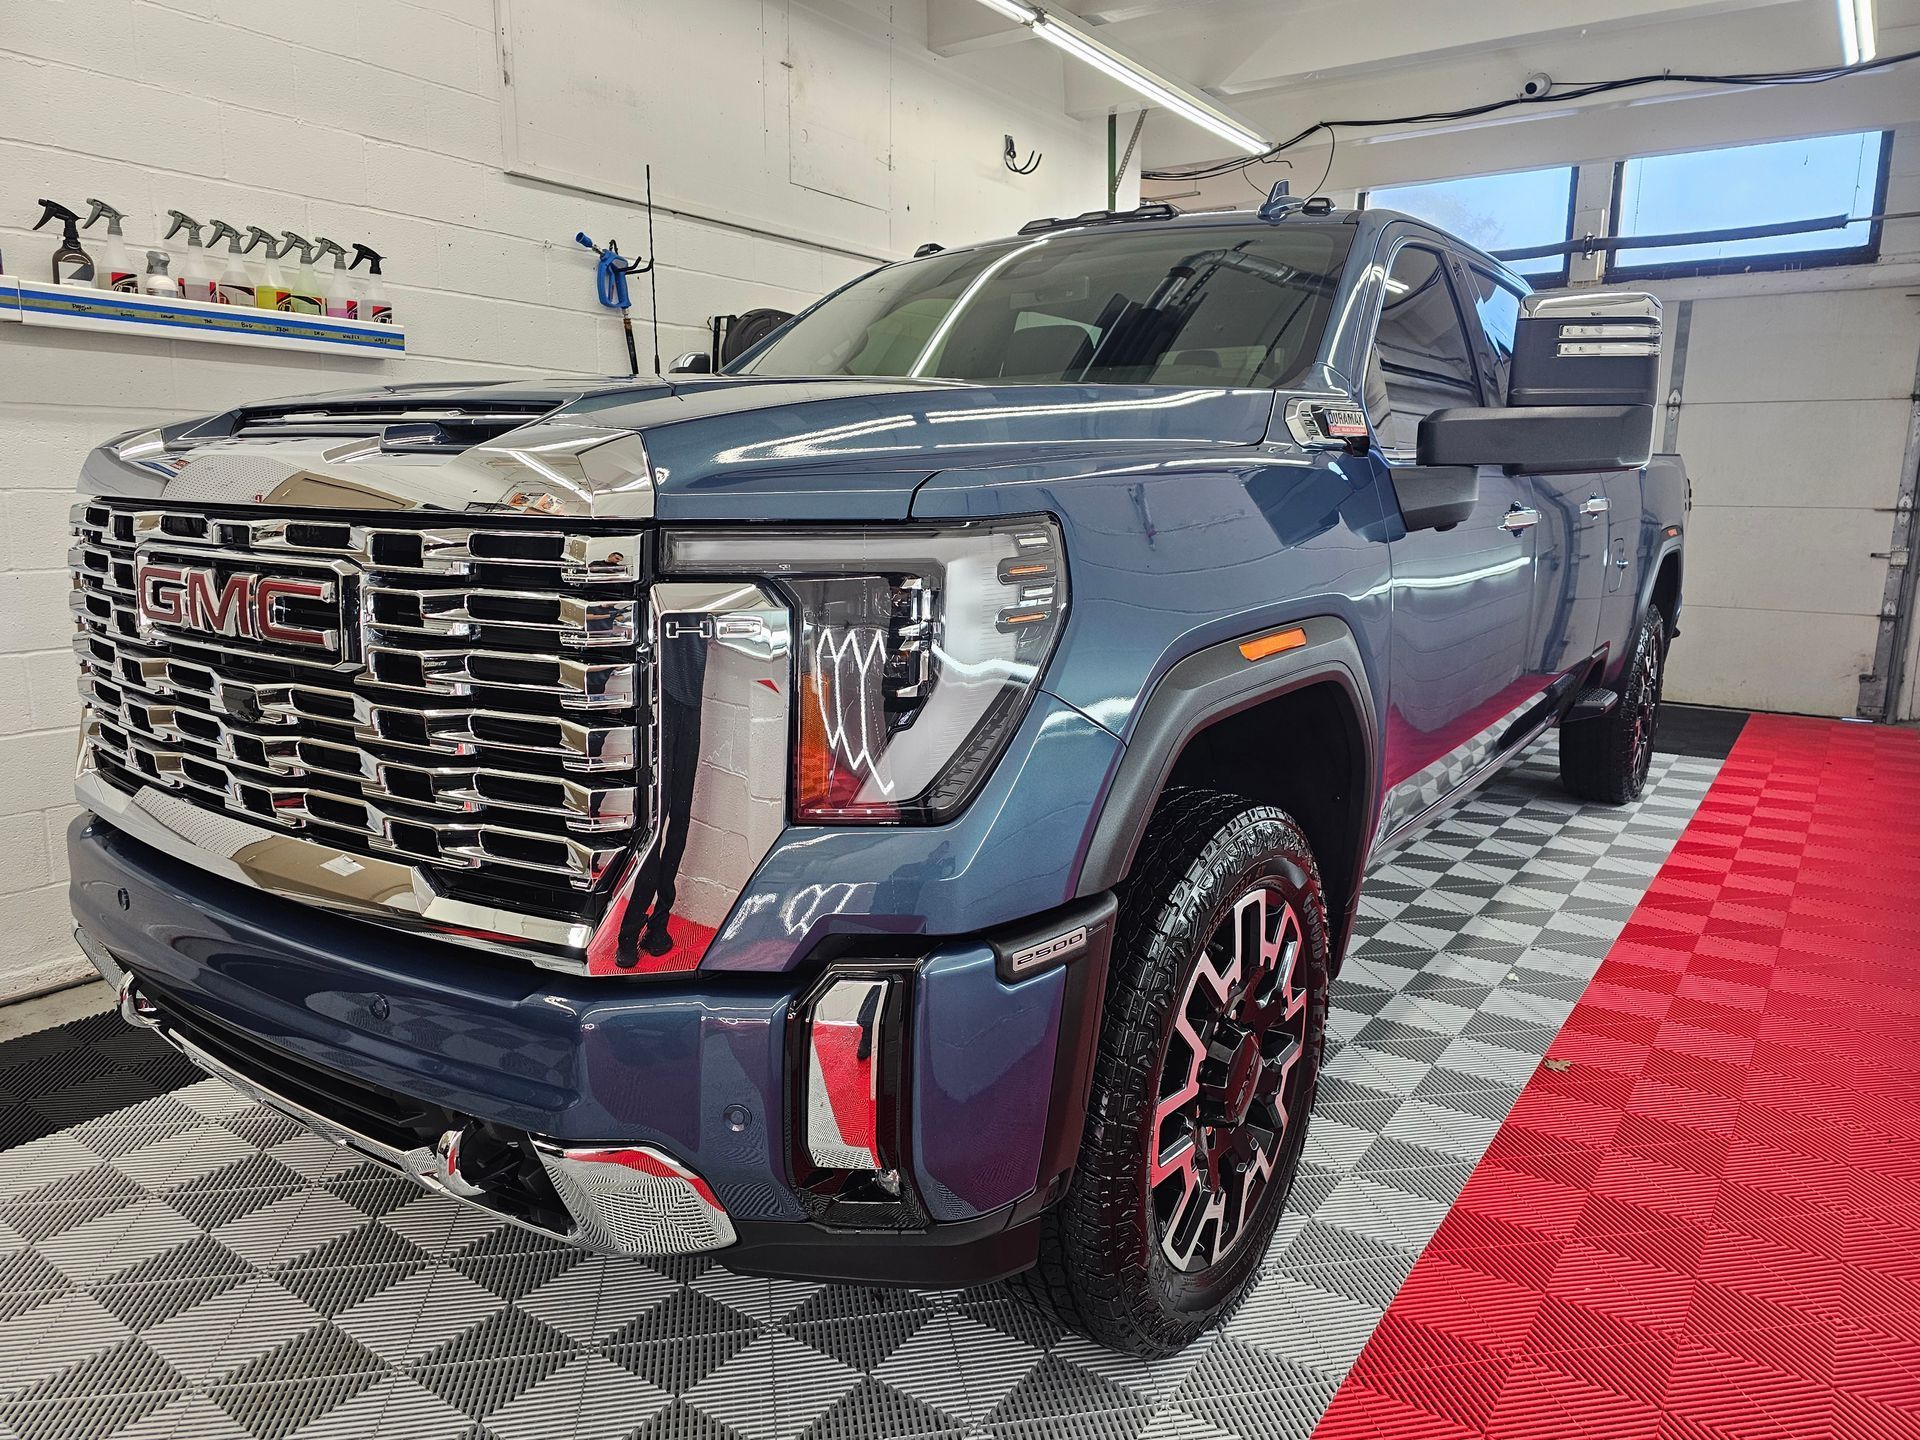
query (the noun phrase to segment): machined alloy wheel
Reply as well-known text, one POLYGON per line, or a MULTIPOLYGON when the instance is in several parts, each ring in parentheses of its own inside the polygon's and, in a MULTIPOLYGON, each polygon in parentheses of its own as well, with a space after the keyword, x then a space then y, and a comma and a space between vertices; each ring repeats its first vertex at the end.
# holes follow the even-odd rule
POLYGON ((1230 1313, 1252 1283, 1296 1174, 1323 1051, 1331 942, 1318 865, 1300 827, 1281 810, 1211 789, 1170 790, 1156 810, 1122 889, 1081 1151, 1066 1195, 1042 1220, 1039 1264, 1014 1283, 1042 1308, 1099 1343, 1143 1357, 1171 1354, 1230 1313))
POLYGON ((1277 1158, 1292 1122, 1306 1040, 1307 994, 1293 983, 1305 935, 1296 906, 1275 889, 1260 887, 1241 897, 1197 958, 1175 1012, 1160 1070, 1149 1183, 1162 1252, 1175 1269, 1192 1274, 1216 1265, 1243 1240, 1275 1175, 1277 1158))

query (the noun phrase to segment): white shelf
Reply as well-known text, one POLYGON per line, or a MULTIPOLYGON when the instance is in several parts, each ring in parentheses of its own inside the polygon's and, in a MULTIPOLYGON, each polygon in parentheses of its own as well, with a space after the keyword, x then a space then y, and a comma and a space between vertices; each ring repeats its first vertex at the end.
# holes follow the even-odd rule
POLYGON ((405 354, 405 332, 398 326, 184 300, 173 300, 73 286, 60 286, 0 274, 0 321, 41 326, 306 351, 378 359, 405 354))

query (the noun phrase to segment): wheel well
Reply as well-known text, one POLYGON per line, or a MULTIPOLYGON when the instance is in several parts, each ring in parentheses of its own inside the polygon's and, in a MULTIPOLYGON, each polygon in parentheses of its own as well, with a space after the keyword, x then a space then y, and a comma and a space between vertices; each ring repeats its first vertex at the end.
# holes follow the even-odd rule
POLYGON ((1657 574, 1651 594, 1651 603, 1660 610, 1669 634, 1673 633, 1680 603, 1681 587, 1681 556, 1676 553, 1666 556, 1657 574))
POLYGON ((1214 722, 1187 740, 1167 780, 1168 786, 1196 786, 1238 794, 1288 812, 1301 826, 1320 866, 1338 956, 1343 948, 1347 918, 1362 877, 1368 769, 1362 726, 1351 699, 1340 686, 1328 680, 1267 700, 1214 722))

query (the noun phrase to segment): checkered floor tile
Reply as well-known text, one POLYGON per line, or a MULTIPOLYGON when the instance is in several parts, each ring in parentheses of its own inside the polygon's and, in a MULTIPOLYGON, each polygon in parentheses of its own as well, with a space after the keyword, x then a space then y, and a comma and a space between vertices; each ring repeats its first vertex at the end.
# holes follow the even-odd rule
MULTIPOLYGON (((1718 762, 1658 755, 1647 798, 1619 812, 1576 806, 1559 791, 1550 744, 1481 791, 1433 834, 1398 854, 1370 880, 1356 944, 1334 994, 1329 1062, 1300 1180, 1258 1288, 1232 1322, 1172 1360, 1150 1364, 1107 1353, 1042 1321, 996 1289, 928 1295, 742 1278, 709 1261, 613 1262, 569 1251, 383 1176, 211 1080, 186 1085, 121 1108, 92 1110, 0 1152, 0 1440, 372 1440, 542 1440, 558 1436, 851 1440, 855 1437, 1274 1437, 1309 1433, 1709 785, 1718 762)), ((60 1048, 87 1055, 102 1077, 152 1062, 148 1040, 105 1015, 0 1048, 0 1091, 38 1094, 73 1084, 60 1048)))

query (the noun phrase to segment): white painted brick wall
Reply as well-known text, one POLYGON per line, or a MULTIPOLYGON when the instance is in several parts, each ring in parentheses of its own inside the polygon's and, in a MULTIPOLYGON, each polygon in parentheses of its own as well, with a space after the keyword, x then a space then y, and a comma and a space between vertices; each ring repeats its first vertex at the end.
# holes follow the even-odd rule
MULTIPOLYGON (((63 873, 76 709, 64 569, 66 506, 84 451, 109 433, 250 400, 395 379, 626 371, 618 320, 593 301, 591 256, 571 242, 576 229, 638 249, 644 230, 639 209, 505 176, 491 0, 0 0, 0 247, 10 271, 41 278, 52 246, 47 233, 29 234, 37 197, 104 197, 125 211, 135 253, 157 240, 165 209, 369 243, 390 256, 389 285, 409 330, 409 357, 379 362, 0 325, 0 998, 75 973, 63 873)), ((844 254, 666 215, 657 222, 662 354, 705 347, 705 317, 767 304, 794 309, 867 267, 844 254)), ((1034 136, 1057 168, 1098 152, 1097 128, 1067 122, 1014 76, 998 82, 988 58, 947 65, 955 91, 1000 88, 1014 129, 1034 136)), ((1006 215, 973 217, 988 231, 1059 206, 1009 181, 1006 215)), ((896 155, 898 172, 919 182, 943 157, 896 155)), ((675 136, 630 136, 638 144, 670 168, 675 136)), ((894 34, 911 35, 914 0, 893 0, 894 34)), ((1101 175, 1093 164, 1076 210, 1102 203, 1101 175)), ((699 24, 704 0, 674 0, 688 24, 699 24)), ((635 313, 645 355, 646 288, 637 285, 635 313)), ((555 24, 566 24, 567 0, 540 0, 555 24)), ((843 10, 874 0, 831 0, 843 10)))

